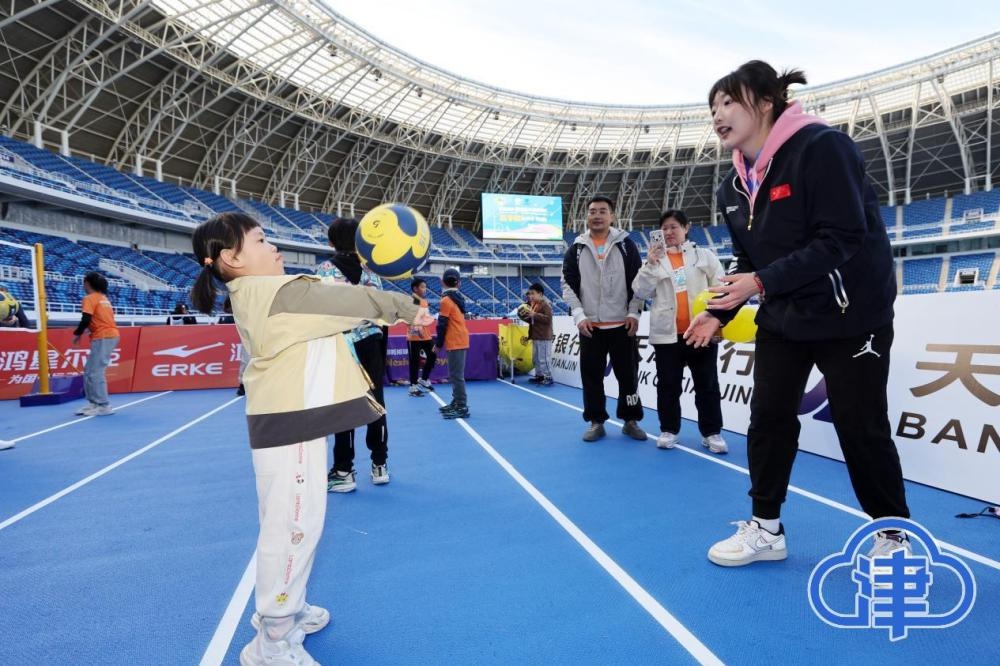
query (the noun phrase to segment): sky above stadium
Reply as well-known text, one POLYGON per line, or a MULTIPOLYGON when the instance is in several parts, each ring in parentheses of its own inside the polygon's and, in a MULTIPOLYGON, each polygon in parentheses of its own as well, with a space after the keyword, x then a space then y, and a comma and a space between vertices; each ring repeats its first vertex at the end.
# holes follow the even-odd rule
POLYGON ((324 0, 329 6, 380 39, 409 54, 452 73, 487 84, 534 95, 608 104, 669 104, 703 102, 711 83, 748 59, 765 59, 777 68, 794 67, 804 69, 811 84, 828 83, 923 57, 1000 30, 996 1, 971 0, 954 6, 938 1, 882 2, 849 0, 810 3, 799 0, 705 2, 697 0, 501 0, 324 0))

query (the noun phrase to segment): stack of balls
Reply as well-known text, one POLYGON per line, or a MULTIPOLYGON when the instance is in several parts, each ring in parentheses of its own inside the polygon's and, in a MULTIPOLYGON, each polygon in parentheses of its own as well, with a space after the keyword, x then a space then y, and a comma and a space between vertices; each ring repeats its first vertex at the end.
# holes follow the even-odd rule
POLYGON ((355 238, 357 252, 366 267, 377 275, 389 279, 407 278, 424 266, 428 259, 431 245, 431 236, 429 227, 423 216, 411 207, 398 203, 382 204, 368 212, 359 223, 355 238))

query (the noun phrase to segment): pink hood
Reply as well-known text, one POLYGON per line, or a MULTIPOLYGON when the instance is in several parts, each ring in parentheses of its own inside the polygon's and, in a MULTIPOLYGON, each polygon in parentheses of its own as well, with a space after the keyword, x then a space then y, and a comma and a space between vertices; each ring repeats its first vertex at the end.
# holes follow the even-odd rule
MULTIPOLYGON (((804 113, 800 103, 796 101, 789 104, 774 124, 753 166, 756 176, 755 181, 760 183, 771 159, 784 143, 801 129, 809 125, 816 124, 829 125, 826 121, 819 117, 804 113)), ((744 156, 740 150, 734 149, 732 155, 733 164, 746 190, 750 191, 747 185, 747 174, 744 156)), ((756 197, 759 187, 751 196, 751 206, 756 197)))

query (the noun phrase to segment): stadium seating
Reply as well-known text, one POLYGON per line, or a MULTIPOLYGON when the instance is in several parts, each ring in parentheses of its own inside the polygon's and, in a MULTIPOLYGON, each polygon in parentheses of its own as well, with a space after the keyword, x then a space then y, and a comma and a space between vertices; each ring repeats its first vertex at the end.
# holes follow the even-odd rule
MULTIPOLYGON (((113 205, 196 223, 218 212, 243 212, 253 215, 276 236, 314 245, 318 253, 327 248, 326 229, 334 216, 324 213, 302 211, 248 199, 232 200, 213 193, 116 170, 84 158, 63 156, 5 136, 0 136, 0 173, 56 191, 90 198, 101 204, 113 205)), ((80 278, 88 270, 100 270, 111 275, 118 309, 134 313, 166 313, 184 296, 200 269, 190 254, 132 248, 95 239, 76 242, 59 236, 0 227, 0 238, 23 243, 42 242, 46 247, 50 300, 56 308, 77 308, 80 296, 80 278)), ((946 198, 921 200, 902 207, 902 239, 938 237, 996 229, 1000 208, 1000 190, 952 197, 950 220, 945 220, 946 198)), ((559 264, 578 232, 566 231, 563 244, 483 243, 469 228, 432 228, 432 261, 466 264, 482 261, 516 264, 559 264)), ((942 276, 943 257, 903 259, 901 292, 907 294, 970 289, 999 288, 992 265, 1000 260, 994 251, 952 256, 946 276, 942 276), (979 281, 970 287, 953 285, 958 270, 970 268, 979 269, 979 281)), ((472 316, 505 314, 518 305, 532 279, 478 277, 464 281, 472 316)), ((726 258, 733 249, 726 225, 708 226, 693 224, 688 238, 726 258)), ((557 276, 540 278, 557 313, 567 312, 557 276)), ((25 256, 18 251, 0 245, 0 266, 12 267, 5 275, 15 275, 25 256)), ((897 206, 882 206, 879 210, 892 238, 896 239, 897 206)), ((19 298, 31 300, 30 280, 3 278, 19 298)), ((644 255, 648 250, 649 227, 629 232, 644 255)), ((437 277, 428 276, 428 300, 436 305, 442 288, 437 277)), ((409 279, 386 284, 387 288, 409 293, 409 279)), ((289 272, 309 272, 312 267, 288 266, 289 272)))

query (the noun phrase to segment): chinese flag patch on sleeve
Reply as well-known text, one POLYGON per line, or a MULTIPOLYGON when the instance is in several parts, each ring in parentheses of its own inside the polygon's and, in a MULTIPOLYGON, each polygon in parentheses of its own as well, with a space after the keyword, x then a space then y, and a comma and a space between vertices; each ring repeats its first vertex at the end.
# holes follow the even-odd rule
POLYGON ((791 185, 786 183, 775 186, 770 189, 769 198, 771 202, 790 197, 791 195, 791 185))

